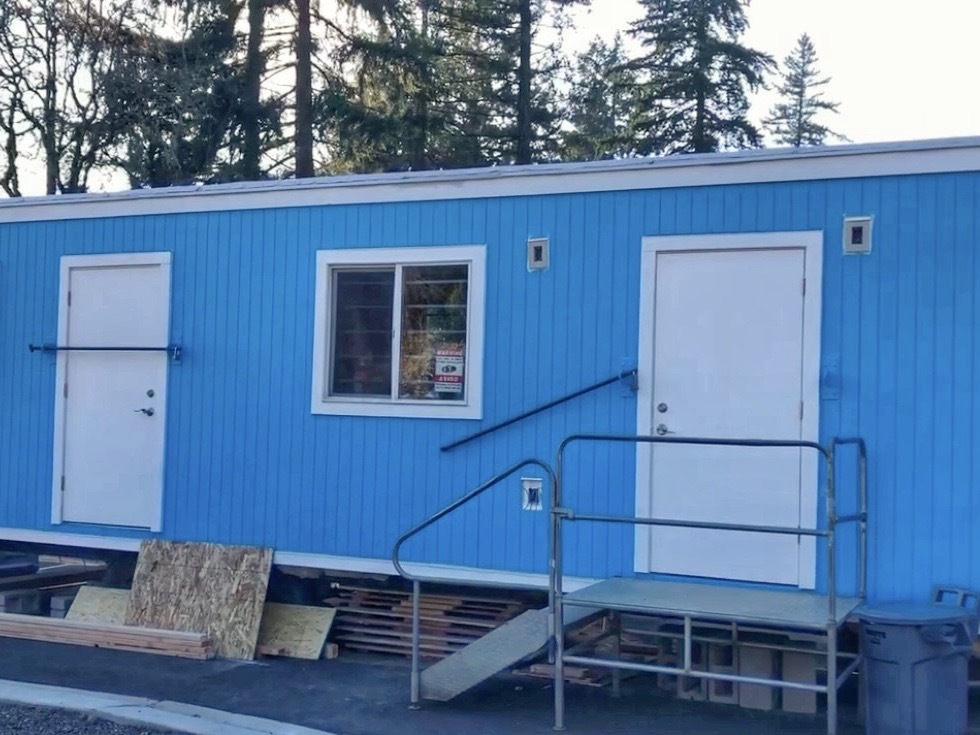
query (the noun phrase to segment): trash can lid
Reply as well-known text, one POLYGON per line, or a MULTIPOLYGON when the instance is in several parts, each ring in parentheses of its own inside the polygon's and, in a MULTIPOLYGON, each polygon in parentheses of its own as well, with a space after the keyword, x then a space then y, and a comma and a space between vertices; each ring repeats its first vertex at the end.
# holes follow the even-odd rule
POLYGON ((933 603, 884 603, 871 606, 863 605, 854 612, 862 621, 880 624, 908 625, 921 624, 949 624, 971 619, 977 616, 975 612, 957 605, 933 603))

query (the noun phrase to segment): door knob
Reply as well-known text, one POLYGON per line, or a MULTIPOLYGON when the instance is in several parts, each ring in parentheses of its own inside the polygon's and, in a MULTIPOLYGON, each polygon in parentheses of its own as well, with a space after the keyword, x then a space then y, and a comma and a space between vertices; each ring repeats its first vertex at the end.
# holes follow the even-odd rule
POLYGON ((148 408, 144 408, 134 409, 134 412, 138 413, 142 413, 147 416, 154 416, 154 409, 151 407, 148 408))
POLYGON ((658 435, 662 436, 675 433, 675 432, 669 430, 665 424, 659 424, 655 430, 658 435))

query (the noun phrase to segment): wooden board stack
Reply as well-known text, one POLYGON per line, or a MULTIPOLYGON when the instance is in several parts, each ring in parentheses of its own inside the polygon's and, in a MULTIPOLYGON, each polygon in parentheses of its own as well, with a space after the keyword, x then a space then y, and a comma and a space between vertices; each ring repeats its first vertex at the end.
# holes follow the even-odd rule
POLYGON ((32 616, 11 614, 0 614, 0 637, 7 637, 168 655, 196 659, 208 659, 213 657, 213 652, 208 634, 179 632, 63 620, 32 616))
MULTIPOLYGON (((407 592, 338 586, 333 596, 323 602, 338 609, 332 638, 344 648, 361 651, 407 655, 411 653, 412 607, 411 594, 407 592)), ((420 607, 421 655, 428 659, 441 659, 464 647, 527 609, 527 605, 517 600, 456 595, 422 594, 420 607)))

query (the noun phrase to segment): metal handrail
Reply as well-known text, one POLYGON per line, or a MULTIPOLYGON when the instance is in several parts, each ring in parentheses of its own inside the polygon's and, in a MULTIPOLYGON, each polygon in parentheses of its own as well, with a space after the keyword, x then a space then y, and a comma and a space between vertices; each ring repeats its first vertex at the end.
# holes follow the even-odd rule
MULTIPOLYGON (((550 465, 543 461, 535 458, 527 458, 501 472, 427 518, 401 535, 394 544, 391 557, 393 566, 399 575, 412 582, 412 631, 411 654, 411 708, 418 709, 420 698, 420 595, 422 582, 445 583, 443 579, 412 574, 405 570, 399 557, 400 551, 405 542, 501 482, 519 470, 529 466, 536 466, 546 473, 551 484, 553 498, 557 488, 557 475, 550 465)), ((456 585, 483 586, 486 582, 478 581, 453 581, 456 585)), ((554 533, 554 516, 550 516, 549 536, 554 533)), ((549 569, 549 591, 553 586, 550 581, 554 572, 553 564, 549 569)))
POLYGON ((77 351, 82 352, 167 352, 175 362, 180 360, 182 349, 181 345, 170 345, 163 347, 131 346, 65 346, 47 343, 37 345, 32 343, 27 346, 31 353, 38 352, 52 353, 77 351))
POLYGON ((635 378, 638 373, 637 367, 621 372, 614 376, 573 392, 512 417, 441 447, 440 451, 446 452, 538 414, 588 393, 630 377, 634 377, 634 391, 635 389, 635 378))

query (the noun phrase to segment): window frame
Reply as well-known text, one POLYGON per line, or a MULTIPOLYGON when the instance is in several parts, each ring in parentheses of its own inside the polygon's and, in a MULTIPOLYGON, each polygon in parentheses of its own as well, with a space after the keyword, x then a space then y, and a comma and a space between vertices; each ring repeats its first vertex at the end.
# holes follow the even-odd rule
POLYGON ((408 417, 480 420, 482 413, 486 273, 486 247, 481 245, 460 245, 454 246, 318 250, 316 254, 316 281, 313 350, 312 414, 323 415, 394 417, 408 417), (460 265, 468 265, 464 399, 459 401, 415 399, 375 396, 330 396, 335 320, 334 272, 346 269, 395 268, 393 312, 392 393, 397 394, 401 335, 399 327, 403 300, 402 267, 421 265, 460 265))

